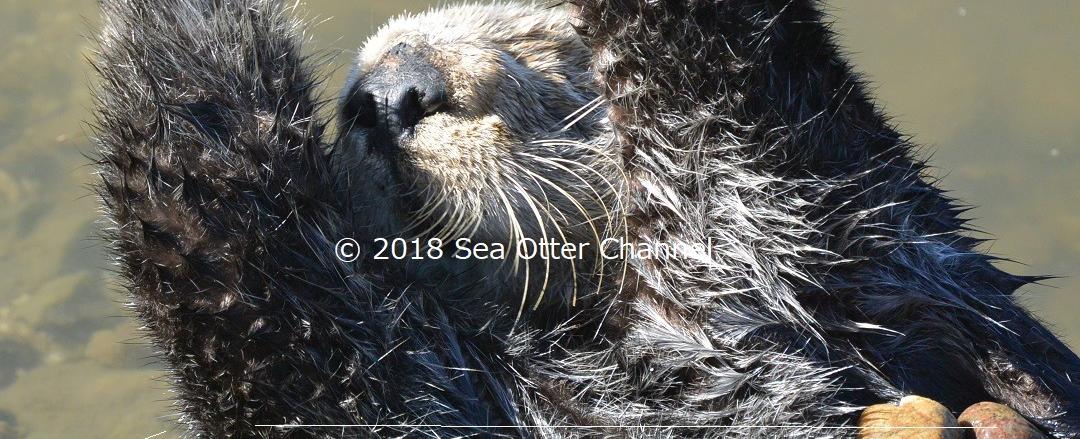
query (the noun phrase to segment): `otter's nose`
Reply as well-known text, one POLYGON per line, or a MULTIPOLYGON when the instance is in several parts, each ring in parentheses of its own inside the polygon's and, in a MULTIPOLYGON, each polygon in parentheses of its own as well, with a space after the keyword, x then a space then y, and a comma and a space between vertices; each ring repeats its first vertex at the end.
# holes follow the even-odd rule
POLYGON ((355 126, 385 130, 388 134, 397 135, 408 132, 425 117, 439 111, 447 100, 445 81, 441 74, 421 52, 402 43, 393 48, 365 75, 359 76, 349 88, 350 92, 345 105, 344 115, 355 126))
POLYGON ((395 81, 387 81, 368 88, 369 92, 375 102, 375 107, 380 118, 376 123, 392 131, 410 129, 419 123, 421 119, 436 112, 446 100, 445 88, 427 78, 417 77, 413 75, 406 75, 395 81))

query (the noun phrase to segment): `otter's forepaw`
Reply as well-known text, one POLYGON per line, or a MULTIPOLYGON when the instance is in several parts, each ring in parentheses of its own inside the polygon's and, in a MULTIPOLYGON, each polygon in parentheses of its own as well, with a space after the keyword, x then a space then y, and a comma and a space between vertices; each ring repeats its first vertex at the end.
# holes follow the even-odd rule
POLYGON ((917 396, 908 396, 901 399, 898 405, 886 404, 873 405, 864 410, 859 419, 859 439, 883 439, 888 438, 911 439, 1047 439, 1042 433, 1014 410, 1001 404, 990 402, 983 402, 972 405, 957 418, 944 406, 933 400, 917 396))
POLYGON ((859 439, 963 439, 963 435, 956 418, 946 407, 933 400, 917 396, 906 396, 900 400, 898 405, 880 404, 867 407, 862 413, 859 420, 859 439))
POLYGON ((958 417, 959 425, 963 427, 970 427, 972 432, 967 437, 978 439, 1045 439, 1046 437, 1015 411, 1008 407, 1001 404, 990 402, 980 402, 969 407, 958 417))

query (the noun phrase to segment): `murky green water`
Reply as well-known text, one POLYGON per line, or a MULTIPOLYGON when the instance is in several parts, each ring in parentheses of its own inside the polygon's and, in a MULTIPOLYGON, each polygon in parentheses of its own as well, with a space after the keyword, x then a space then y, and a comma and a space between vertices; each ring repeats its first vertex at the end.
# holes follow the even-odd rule
MULTIPOLYGON (((163 375, 147 358, 151 351, 137 339, 136 324, 124 316, 123 297, 112 288, 107 262, 93 236, 97 205, 85 185, 94 178, 81 153, 92 150, 84 124, 89 106, 87 57, 92 51, 82 36, 93 31, 98 16, 92 0, 0 0, 0 438, 108 438, 129 439, 178 437, 163 375)), ((843 45, 876 86, 877 95, 899 126, 934 153, 933 165, 958 198, 977 205, 975 225, 997 237, 991 251, 1027 265, 1007 264, 1015 273, 1071 276, 1026 289, 1024 299, 1074 346, 1079 346, 1080 270, 1080 84, 1080 3, 995 1, 957 2, 934 0, 892 2, 830 1, 843 45)), ((320 49, 352 50, 389 14, 425 6, 423 1, 388 2, 308 0, 307 9, 316 21, 315 36, 320 49)), ((346 55, 326 68, 338 68, 333 84, 340 84, 346 55)))

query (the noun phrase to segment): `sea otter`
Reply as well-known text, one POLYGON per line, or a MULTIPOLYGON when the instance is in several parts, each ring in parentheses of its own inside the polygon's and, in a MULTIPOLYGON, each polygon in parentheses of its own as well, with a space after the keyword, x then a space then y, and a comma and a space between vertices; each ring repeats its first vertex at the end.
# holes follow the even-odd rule
MULTIPOLYGON (((835 49, 815 1, 658 1, 576 0, 561 6, 460 6, 392 21, 363 47, 339 102, 336 135, 331 139, 313 92, 318 78, 299 46, 300 29, 287 8, 272 0, 104 0, 104 30, 99 38, 96 136, 101 147, 99 190, 111 224, 106 230, 137 313, 171 371, 183 420, 195 437, 852 437, 865 407, 900 402, 898 412, 923 402, 940 408, 936 428, 973 404, 998 401, 1045 435, 1080 438, 1080 359, 1014 301, 1011 292, 1033 279, 1003 273, 966 234, 959 207, 926 178, 909 142, 890 127, 835 49), (429 257, 376 259, 378 238, 415 240, 429 251, 460 237, 508 245, 534 240, 593 245, 577 257, 481 261, 429 257), (680 249, 653 255, 608 255, 608 239, 639 247, 680 249), (334 247, 349 236, 361 243, 361 258, 345 263, 334 247)), ((861 427, 904 425, 877 408, 861 427)))

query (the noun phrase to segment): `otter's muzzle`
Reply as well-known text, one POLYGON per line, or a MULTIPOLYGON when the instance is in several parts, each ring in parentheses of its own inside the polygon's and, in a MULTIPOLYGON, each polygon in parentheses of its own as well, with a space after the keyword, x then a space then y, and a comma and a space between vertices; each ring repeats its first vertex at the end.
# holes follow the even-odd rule
POLYGON ((370 129, 378 136, 385 135, 389 141, 395 141, 403 135, 411 133, 413 128, 425 117, 439 111, 447 101, 446 84, 443 75, 430 61, 424 50, 400 42, 388 51, 367 73, 356 76, 346 88, 347 92, 342 113, 345 130, 360 129, 370 129))

